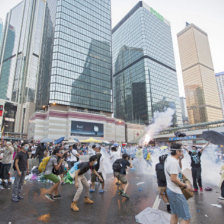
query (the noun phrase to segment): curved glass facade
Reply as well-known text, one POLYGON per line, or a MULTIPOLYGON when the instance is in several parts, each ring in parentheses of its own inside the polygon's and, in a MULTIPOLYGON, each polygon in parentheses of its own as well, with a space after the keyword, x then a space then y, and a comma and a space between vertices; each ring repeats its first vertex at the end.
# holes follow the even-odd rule
POLYGON ((114 105, 115 117, 123 119, 128 122, 149 124, 152 121, 154 113, 157 111, 161 112, 170 107, 176 110, 172 125, 182 124, 181 112, 177 79, 170 26, 168 22, 158 13, 143 2, 139 2, 124 18, 113 30, 113 78, 114 100, 114 105))

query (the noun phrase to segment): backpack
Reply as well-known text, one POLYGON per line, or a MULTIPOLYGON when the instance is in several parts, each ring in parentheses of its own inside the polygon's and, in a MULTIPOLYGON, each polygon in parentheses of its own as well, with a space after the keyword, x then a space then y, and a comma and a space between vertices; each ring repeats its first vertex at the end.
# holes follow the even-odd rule
POLYGON ((121 161, 123 159, 119 159, 115 160, 115 161, 112 166, 113 171, 116 172, 120 172, 122 168, 121 161))
POLYGON ((166 160, 168 156, 168 154, 166 154, 161 156, 160 155, 159 160, 160 161, 157 165, 156 163, 156 172, 158 183, 160 182, 161 183, 165 186, 167 185, 166 180, 165 172, 164 169, 164 165, 166 160))
POLYGON ((41 163, 40 163, 38 167, 38 171, 41 173, 45 171, 47 165, 51 157, 49 156, 44 158, 43 159, 41 163))
POLYGON ((158 163, 156 166, 156 171, 157 179, 160 183, 161 181, 166 187, 166 178, 164 170, 164 163, 158 163))

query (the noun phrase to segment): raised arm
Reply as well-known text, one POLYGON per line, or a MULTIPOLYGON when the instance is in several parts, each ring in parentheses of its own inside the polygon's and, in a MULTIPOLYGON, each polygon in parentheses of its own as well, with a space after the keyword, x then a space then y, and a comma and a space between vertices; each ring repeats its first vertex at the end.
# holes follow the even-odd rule
POLYGON ((202 147, 201 152, 202 153, 206 147, 211 143, 209 141, 207 144, 202 147))
POLYGON ((184 145, 183 147, 189 154, 189 151, 186 145, 184 145))

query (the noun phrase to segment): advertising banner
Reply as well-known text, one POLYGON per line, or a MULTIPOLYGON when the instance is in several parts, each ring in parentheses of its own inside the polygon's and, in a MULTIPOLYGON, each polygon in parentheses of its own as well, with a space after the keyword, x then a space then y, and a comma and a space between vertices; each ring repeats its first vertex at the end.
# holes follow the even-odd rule
POLYGON ((72 121, 71 124, 71 135, 74 136, 83 136, 100 137, 104 137, 104 125, 100 123, 83 122, 81 121, 72 121))

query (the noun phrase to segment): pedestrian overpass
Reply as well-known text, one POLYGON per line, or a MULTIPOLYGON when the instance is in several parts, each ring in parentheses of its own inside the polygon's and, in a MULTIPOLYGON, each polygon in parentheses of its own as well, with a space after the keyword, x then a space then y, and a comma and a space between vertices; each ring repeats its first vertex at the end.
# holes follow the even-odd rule
POLYGON ((190 140, 194 142, 192 143, 203 143, 203 141, 201 137, 201 135, 203 131, 212 130, 219 132, 223 132, 224 134, 224 120, 220 120, 218 121, 210 122, 200 123, 192 125, 183 125, 185 126, 171 128, 164 130, 158 135, 154 138, 156 142, 161 142, 184 141, 188 141, 190 140), (186 135, 186 139, 185 137, 181 138, 176 138, 175 134, 173 133, 178 132, 176 131, 187 134, 186 135))

